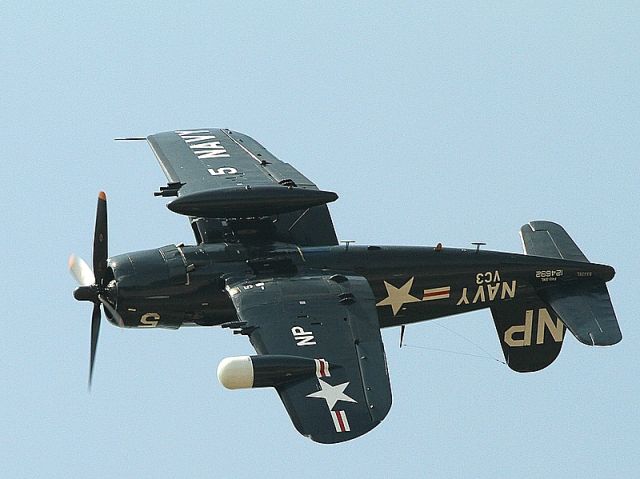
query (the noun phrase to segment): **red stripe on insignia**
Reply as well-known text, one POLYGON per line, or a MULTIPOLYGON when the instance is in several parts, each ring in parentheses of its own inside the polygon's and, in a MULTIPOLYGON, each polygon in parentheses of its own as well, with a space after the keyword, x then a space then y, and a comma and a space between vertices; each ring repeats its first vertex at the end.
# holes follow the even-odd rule
POLYGON ((342 432, 340 428, 340 425, 337 419, 337 415, 335 411, 330 411, 331 417, 333 421, 336 432, 342 432))
POLYGON ((332 418, 337 432, 349 432, 350 428, 345 411, 340 410, 338 411, 331 411, 332 418))
POLYGON ((424 295, 426 297, 433 296, 446 295, 450 294, 447 292, 438 291, 434 292, 425 292, 424 295))
POLYGON ((336 428, 336 432, 346 432, 351 430, 349 427, 349 423, 347 420, 347 416, 344 411, 331 411, 331 416, 333 416, 333 424, 336 428))
POLYGON ((427 289, 423 291, 423 300, 445 299, 450 297, 450 285, 445 287, 441 287, 437 288, 427 289))
POLYGON ((340 427, 340 432, 345 432, 345 427, 344 422, 342 416, 343 411, 337 411, 336 413, 338 422, 340 427))
POLYGON ((329 368, 329 362, 324 359, 314 359, 316 367, 316 375, 318 378, 325 377, 329 377, 331 376, 329 368))

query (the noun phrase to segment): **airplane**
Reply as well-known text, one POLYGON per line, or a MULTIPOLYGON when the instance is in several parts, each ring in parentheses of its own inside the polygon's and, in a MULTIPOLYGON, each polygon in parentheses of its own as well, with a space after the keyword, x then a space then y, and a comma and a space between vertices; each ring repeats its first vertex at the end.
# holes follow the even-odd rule
POLYGON ((377 426, 390 410, 392 399, 381 329, 408 324, 488 308, 491 312, 507 366, 518 372, 535 372, 550 365, 559 354, 567 328, 583 344, 601 346, 617 344, 622 337, 606 285, 616 274, 612 266, 590 263, 562 226, 548 221, 531 221, 519 230, 525 254, 488 251, 480 248, 448 248, 441 246, 396 246, 339 244, 327 206, 339 196, 319 188, 289 164, 278 159, 251 137, 232 130, 208 128, 165 132, 128 140, 146 140, 169 182, 153 194, 173 200, 166 205, 172 211, 188 217, 195 239, 195 245, 176 244, 108 257, 106 194, 100 192, 97 205, 92 266, 72 254, 68 265, 79 286, 73 291, 76 300, 92 302, 89 386, 92 378, 103 306, 108 322, 123 328, 177 328, 185 326, 219 326, 248 337, 257 355, 223 358, 216 372, 221 384, 228 389, 274 387, 298 432, 319 443, 337 443, 357 438, 377 426))

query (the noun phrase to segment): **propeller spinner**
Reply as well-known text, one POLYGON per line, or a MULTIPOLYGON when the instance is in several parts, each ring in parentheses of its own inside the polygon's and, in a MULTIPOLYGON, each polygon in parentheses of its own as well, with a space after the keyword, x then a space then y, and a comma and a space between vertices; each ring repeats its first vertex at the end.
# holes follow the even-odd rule
POLYGON ((122 320, 112 305, 108 300, 109 292, 107 276, 108 243, 107 238, 107 207, 106 196, 104 192, 100 192, 98 198, 94 235, 93 258, 93 272, 84 260, 72 254, 69 259, 69 271, 79 284, 73 294, 76 300, 94 302, 91 324, 91 345, 90 353, 89 388, 91 385, 101 319, 100 305, 102 304, 121 326, 122 320))

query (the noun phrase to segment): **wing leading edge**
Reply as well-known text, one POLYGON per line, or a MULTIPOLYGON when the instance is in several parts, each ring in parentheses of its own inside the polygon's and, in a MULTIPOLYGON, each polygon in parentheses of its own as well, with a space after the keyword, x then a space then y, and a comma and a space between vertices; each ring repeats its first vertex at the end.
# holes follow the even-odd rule
POLYGON ((303 274, 292 277, 269 278, 249 281, 229 282, 227 289, 237 311, 243 329, 257 352, 264 358, 282 358, 286 356, 299 365, 297 371, 302 371, 304 365, 299 358, 313 359, 316 366, 308 369, 309 374, 288 380, 275 381, 274 385, 296 429, 302 434, 319 443, 336 443, 352 439, 368 432, 381 422, 391 408, 391 393, 384 349, 381 337, 373 293, 365 278, 357 276, 322 274, 303 274))

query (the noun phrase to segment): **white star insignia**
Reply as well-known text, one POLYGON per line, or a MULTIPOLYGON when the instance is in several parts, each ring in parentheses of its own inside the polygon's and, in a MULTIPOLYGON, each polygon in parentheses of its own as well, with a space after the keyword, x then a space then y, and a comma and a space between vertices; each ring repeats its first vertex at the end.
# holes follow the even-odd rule
POLYGON ((349 384, 349 382, 347 382, 333 386, 325 382, 321 379, 318 379, 321 389, 321 390, 308 395, 305 397, 317 398, 321 398, 326 400, 329 411, 333 408, 338 401, 343 401, 357 403, 357 401, 345 394, 344 391, 349 384))
POLYGON ((383 306, 388 305, 392 307, 392 311, 394 316, 399 312, 403 305, 407 303, 419 302, 422 300, 411 295, 410 291, 415 277, 411 277, 404 285, 398 288, 384 281, 384 283, 388 296, 375 305, 378 306, 383 306))

